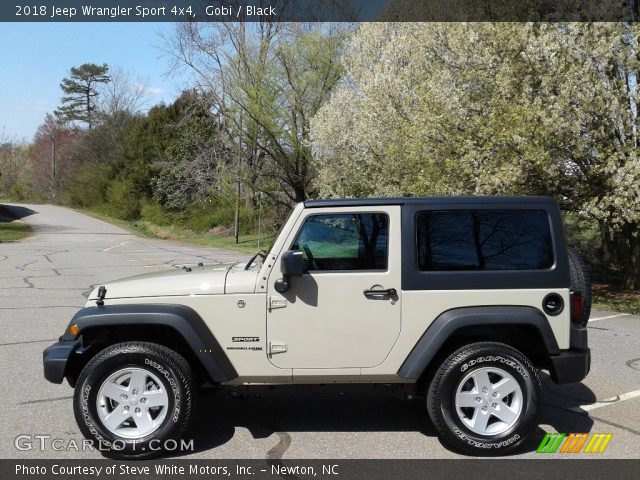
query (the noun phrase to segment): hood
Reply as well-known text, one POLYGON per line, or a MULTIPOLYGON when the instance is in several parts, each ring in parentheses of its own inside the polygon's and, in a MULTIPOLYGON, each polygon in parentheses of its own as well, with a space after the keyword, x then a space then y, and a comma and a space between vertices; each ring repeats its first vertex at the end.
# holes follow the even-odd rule
MULTIPOLYGON (((227 283, 227 276, 232 275, 234 293, 249 293, 254 291, 257 272, 251 270, 245 271, 242 264, 227 263, 213 266, 194 266, 187 270, 183 268, 176 268, 172 270, 156 272, 128 277, 103 284, 106 289, 105 299, 175 296, 208 295, 229 293, 225 287, 227 283)), ((99 286, 93 290, 88 299, 90 301, 96 301, 99 286)))

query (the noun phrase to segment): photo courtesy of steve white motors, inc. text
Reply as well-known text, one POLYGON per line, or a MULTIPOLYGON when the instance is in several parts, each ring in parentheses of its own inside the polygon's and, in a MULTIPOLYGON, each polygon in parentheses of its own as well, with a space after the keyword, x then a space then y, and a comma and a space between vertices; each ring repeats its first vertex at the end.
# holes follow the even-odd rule
POLYGON ((259 474, 279 476, 304 476, 315 477, 319 475, 326 476, 336 476, 340 475, 339 465, 334 463, 307 465, 290 465, 274 464, 261 466, 237 464, 233 465, 206 465, 191 463, 177 465, 168 463, 160 463, 152 466, 146 465, 124 464, 86 465, 75 465, 71 464, 64 465, 53 463, 49 466, 16 464, 15 469, 16 476, 78 476, 88 477, 121 476, 169 476, 185 475, 194 476, 238 476, 242 477, 259 474))

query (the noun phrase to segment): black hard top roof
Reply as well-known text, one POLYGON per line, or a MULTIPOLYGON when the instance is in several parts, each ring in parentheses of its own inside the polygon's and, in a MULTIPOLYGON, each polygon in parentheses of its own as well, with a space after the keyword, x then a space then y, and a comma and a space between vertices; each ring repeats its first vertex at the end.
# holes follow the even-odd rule
POLYGON ((543 203, 548 204, 556 204, 554 198, 543 196, 437 196, 431 197, 389 197, 330 199, 306 200, 304 204, 306 208, 339 207, 374 206, 393 205, 416 205, 439 204, 472 204, 476 205, 489 204, 539 204, 543 203))

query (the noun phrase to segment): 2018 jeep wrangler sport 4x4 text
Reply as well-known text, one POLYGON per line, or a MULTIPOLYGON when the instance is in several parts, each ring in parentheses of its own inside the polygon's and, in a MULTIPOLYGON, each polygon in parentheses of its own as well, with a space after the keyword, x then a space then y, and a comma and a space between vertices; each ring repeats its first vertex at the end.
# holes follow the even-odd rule
POLYGON ((546 369, 555 383, 579 382, 589 373, 590 361, 586 325, 589 316, 591 289, 587 271, 577 255, 567 249, 559 209, 554 199, 539 197, 436 197, 327 200, 307 201, 296 206, 269 250, 245 264, 201 266, 122 279, 96 288, 57 343, 44 350, 44 376, 57 384, 65 378, 75 387, 74 412, 83 435, 106 446, 119 444, 115 457, 145 457, 159 452, 145 446, 183 437, 191 419, 198 386, 207 383, 223 389, 289 384, 382 384, 412 389, 416 395, 425 395, 428 413, 443 441, 459 452, 475 455, 505 454, 516 449, 536 426, 543 401, 539 369, 546 369))

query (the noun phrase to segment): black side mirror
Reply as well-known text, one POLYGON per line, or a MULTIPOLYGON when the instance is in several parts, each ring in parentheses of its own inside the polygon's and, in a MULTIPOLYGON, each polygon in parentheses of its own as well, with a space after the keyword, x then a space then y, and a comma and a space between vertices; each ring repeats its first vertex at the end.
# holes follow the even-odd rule
POLYGON ((289 250, 284 252, 281 258, 281 269, 284 274, 290 276, 302 276, 304 269, 304 263, 303 252, 289 250))
POLYGON ((304 260, 302 252, 289 250, 284 252, 281 258, 281 269, 283 273, 283 278, 276 280, 274 287, 277 292, 284 293, 289 290, 290 286, 289 279, 292 276, 302 276, 304 269, 304 260))

